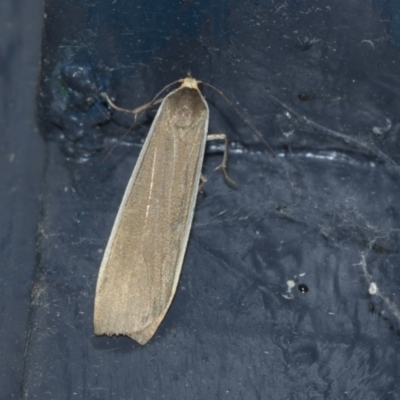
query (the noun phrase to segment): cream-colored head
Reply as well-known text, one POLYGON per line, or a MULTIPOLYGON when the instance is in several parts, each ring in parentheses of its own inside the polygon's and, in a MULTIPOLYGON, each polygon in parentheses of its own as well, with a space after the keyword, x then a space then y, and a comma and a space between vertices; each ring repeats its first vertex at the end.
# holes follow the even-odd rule
POLYGON ((199 90, 198 85, 198 83, 201 83, 195 79, 189 76, 185 78, 182 81, 181 87, 186 87, 199 90))

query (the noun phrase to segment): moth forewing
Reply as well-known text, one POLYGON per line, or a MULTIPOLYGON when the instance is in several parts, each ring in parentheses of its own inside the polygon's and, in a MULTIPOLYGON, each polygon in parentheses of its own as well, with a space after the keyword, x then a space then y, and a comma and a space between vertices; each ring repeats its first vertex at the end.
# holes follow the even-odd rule
POLYGON ((95 334, 100 335, 126 335, 143 345, 152 337, 165 315, 175 294, 182 266, 196 202, 207 135, 209 116, 209 111, 206 101, 199 91, 196 80, 190 77, 183 80, 180 87, 165 97, 159 108, 130 179, 115 221, 102 261, 97 282, 94 317, 95 334))

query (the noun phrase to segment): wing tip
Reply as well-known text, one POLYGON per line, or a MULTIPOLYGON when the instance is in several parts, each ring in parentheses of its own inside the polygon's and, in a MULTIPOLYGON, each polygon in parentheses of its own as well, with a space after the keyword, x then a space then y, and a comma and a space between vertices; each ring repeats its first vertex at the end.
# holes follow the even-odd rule
POLYGON ((147 344, 154 335, 155 332, 148 332, 145 330, 137 332, 120 331, 116 331, 107 329, 95 328, 95 335, 97 336, 101 336, 105 335, 110 337, 113 336, 126 336, 130 338, 139 344, 143 346, 147 344))

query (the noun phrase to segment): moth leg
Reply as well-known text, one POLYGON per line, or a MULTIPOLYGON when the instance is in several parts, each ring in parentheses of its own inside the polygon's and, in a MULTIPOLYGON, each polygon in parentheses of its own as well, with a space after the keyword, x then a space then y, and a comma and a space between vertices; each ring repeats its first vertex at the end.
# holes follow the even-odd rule
POLYGON ((226 135, 222 133, 217 133, 219 134, 209 134, 207 137, 207 141, 212 140, 224 140, 225 142, 225 148, 222 161, 220 165, 214 169, 216 170, 220 168, 222 169, 225 178, 231 185, 235 186, 237 185, 235 181, 228 176, 227 169, 228 149, 228 139, 226 135))
POLYGON ((199 187, 198 192, 199 194, 202 190, 207 181, 207 180, 206 176, 202 173, 201 172, 200 181, 201 181, 199 187))

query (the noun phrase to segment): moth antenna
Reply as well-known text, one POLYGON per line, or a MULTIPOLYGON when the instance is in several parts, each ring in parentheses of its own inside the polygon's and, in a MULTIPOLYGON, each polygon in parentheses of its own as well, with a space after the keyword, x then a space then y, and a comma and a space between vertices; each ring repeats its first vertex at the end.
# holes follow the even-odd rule
POLYGON ((158 99, 159 96, 166 90, 172 86, 183 82, 183 79, 179 79, 167 85, 156 94, 150 102, 133 110, 136 114, 150 107, 156 103, 158 99))
POLYGON ((136 124, 138 115, 142 112, 154 105, 162 101, 162 99, 157 98, 166 90, 172 86, 183 81, 184 80, 180 79, 171 83, 167 85, 155 95, 151 101, 147 103, 132 110, 124 109, 117 106, 113 102, 106 93, 100 93, 106 100, 111 107, 119 111, 126 112, 134 114, 134 121, 128 129, 109 150, 102 160, 102 162, 106 161, 115 149, 123 140, 127 135, 134 127, 136 124))

